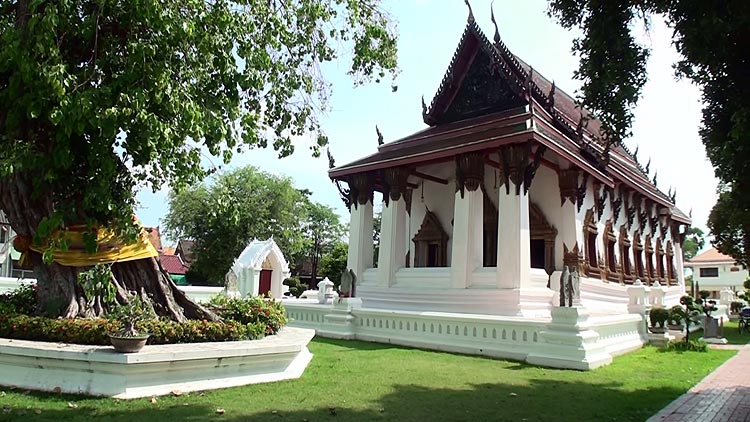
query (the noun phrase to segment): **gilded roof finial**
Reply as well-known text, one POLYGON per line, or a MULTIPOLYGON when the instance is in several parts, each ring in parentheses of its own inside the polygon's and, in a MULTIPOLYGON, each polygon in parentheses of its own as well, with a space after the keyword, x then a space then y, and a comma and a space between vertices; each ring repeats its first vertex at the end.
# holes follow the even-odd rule
POLYGON ((493 38, 495 43, 499 43, 501 39, 500 36, 498 26, 494 16, 494 9, 493 11, 494 0, 493 0, 491 4, 491 22, 493 23, 495 30, 494 36, 493 38))
POLYGON ((376 131, 378 139, 378 145, 383 145, 384 143, 384 138, 382 134, 377 125, 376 126, 376 131))
POLYGON ((467 19, 468 22, 470 23, 474 23, 475 21, 475 20, 471 6, 468 0, 465 0, 465 3, 469 9, 469 15, 467 19))

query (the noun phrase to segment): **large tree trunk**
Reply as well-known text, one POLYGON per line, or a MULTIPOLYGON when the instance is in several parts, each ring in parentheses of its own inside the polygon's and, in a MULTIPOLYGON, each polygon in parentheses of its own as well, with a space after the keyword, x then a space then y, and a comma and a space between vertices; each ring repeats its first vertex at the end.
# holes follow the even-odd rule
MULTIPOLYGON (((155 257, 112 264, 113 277, 112 281, 117 290, 117 302, 126 303, 132 291, 142 297, 146 303, 152 303, 157 315, 166 316, 178 321, 189 319, 200 319, 217 320, 216 316, 188 298, 174 283, 155 257)), ((69 267, 54 263, 48 265, 43 262, 41 254, 34 252, 30 252, 38 288, 38 303, 40 312, 67 317, 82 317, 100 315, 107 310, 98 299, 87 300, 82 289, 77 282, 77 274, 89 268, 83 267, 69 267)), ((0 179, 0 208, 6 215, 13 229, 18 235, 33 238, 41 219, 51 214, 52 207, 48 198, 32 198, 30 183, 16 174, 7 178, 0 179)))

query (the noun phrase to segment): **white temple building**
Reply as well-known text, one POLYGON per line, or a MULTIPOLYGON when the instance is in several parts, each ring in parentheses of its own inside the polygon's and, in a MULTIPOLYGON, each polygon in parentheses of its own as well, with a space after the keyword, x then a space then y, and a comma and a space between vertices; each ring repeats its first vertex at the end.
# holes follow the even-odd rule
POLYGON ((496 30, 493 42, 487 39, 471 17, 436 95, 429 105, 423 104, 423 119, 428 128, 409 136, 379 146, 375 154, 330 170, 329 175, 336 182, 351 212, 348 265, 356 275, 356 298, 327 306, 286 303, 293 325, 316 328, 319 335, 395 343, 444 350, 512 358, 549 366, 588 369, 610 362, 613 356, 640 347, 649 340, 644 318, 650 306, 672 306, 684 292, 681 234, 691 220, 675 206, 675 195, 661 192, 632 152, 620 145, 608 147, 601 141, 599 122, 575 107, 574 100, 508 50, 496 30), (560 281, 564 268, 579 276, 574 289, 572 307, 560 307, 560 281), (382 198, 382 221, 377 262, 373 260, 373 202, 382 198))

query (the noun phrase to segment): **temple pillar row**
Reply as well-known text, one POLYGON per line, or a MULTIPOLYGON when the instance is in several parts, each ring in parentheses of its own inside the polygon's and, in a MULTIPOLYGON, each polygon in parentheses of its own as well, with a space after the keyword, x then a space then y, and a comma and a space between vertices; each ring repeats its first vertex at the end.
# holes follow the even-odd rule
POLYGON ((371 174, 365 173, 359 173, 351 176, 348 182, 350 190, 348 199, 351 213, 347 267, 355 272, 357 280, 362 280, 365 270, 373 267, 374 242, 372 237, 373 229, 373 195, 374 191, 372 182, 373 178, 371 174))
POLYGON ((373 267, 373 259, 374 247, 372 234, 373 232, 373 208, 371 200, 367 200, 364 204, 351 205, 351 215, 347 264, 347 268, 352 269, 355 273, 358 280, 362 280, 364 270, 373 267))
POLYGON ((398 269, 403 267, 405 262, 406 248, 406 244, 404 240, 407 232, 406 223, 406 202, 402 196, 397 200, 391 200, 383 204, 381 218, 380 244, 378 258, 378 285, 385 287, 391 287, 395 282, 395 274, 398 269))
MULTIPOLYGON (((530 283, 530 232, 528 191, 535 171, 538 166, 538 157, 533 164, 529 163, 530 148, 528 144, 506 146, 501 149, 499 155, 502 166, 502 185, 498 192, 498 229, 497 288, 512 289, 519 289, 527 287, 530 283)), ((543 149, 537 152, 540 159, 543 149)))
POLYGON ((454 288, 469 288, 472 275, 475 270, 483 266, 483 194, 480 188, 473 191, 467 191, 462 195, 457 191, 455 195, 451 258, 451 283, 454 288))
POLYGON ((517 195, 513 192, 508 193, 503 189, 498 189, 498 211, 502 224, 498 224, 498 245, 497 276, 498 288, 522 288, 530 282, 530 232, 528 194, 522 191, 517 195))

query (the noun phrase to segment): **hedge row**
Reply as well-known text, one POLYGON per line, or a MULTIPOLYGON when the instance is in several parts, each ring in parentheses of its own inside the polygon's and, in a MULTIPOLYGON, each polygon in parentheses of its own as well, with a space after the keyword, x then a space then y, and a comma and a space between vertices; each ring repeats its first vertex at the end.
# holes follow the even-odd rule
MULTIPOLYGON (((119 322, 100 318, 54 319, 45 317, 22 315, 1 315, 0 320, 0 337, 5 338, 90 345, 110 345, 108 334, 121 329, 119 322)), ((151 334, 147 344, 199 343, 204 342, 249 340, 261 338, 266 334, 266 326, 261 322, 245 324, 231 320, 215 322, 200 320, 191 320, 181 323, 160 319, 145 322, 141 324, 142 331, 151 334)))

